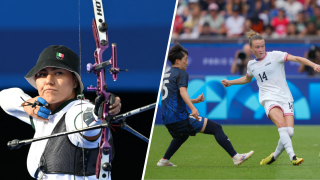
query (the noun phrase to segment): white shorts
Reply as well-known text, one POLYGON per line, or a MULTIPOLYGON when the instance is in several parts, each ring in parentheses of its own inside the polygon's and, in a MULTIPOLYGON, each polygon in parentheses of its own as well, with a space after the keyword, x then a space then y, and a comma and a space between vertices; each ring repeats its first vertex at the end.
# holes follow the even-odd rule
POLYGON ((269 113, 273 108, 278 107, 282 110, 283 114, 283 116, 294 116, 294 113, 293 102, 287 102, 271 101, 268 100, 264 101, 264 106, 266 114, 270 120, 269 113))

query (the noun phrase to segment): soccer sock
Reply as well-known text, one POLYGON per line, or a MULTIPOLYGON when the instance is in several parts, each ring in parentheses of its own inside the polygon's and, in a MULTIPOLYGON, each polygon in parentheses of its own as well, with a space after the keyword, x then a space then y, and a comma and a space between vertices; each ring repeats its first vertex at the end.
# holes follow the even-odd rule
POLYGON ((214 135, 216 140, 222 148, 224 148, 228 153, 231 157, 235 156, 237 153, 234 149, 229 139, 225 134, 223 130, 221 125, 213 121, 208 119, 206 127, 204 131, 204 134, 212 134, 214 135))
POLYGON ((188 138, 190 136, 184 135, 186 136, 181 136, 178 138, 174 138, 171 142, 171 143, 168 148, 163 158, 169 160, 173 155, 180 147, 188 138))
MULTIPOLYGON (((280 139, 279 138, 278 145, 279 146, 277 146, 275 151, 273 155, 274 159, 276 160, 279 156, 284 150, 285 149, 280 139)), ((294 128, 290 127, 287 127, 288 133, 291 139, 292 139, 294 132, 294 128)))
POLYGON ((291 162, 294 155, 295 155, 293 149, 291 140, 288 132, 288 128, 287 127, 283 127, 278 129, 280 137, 280 140, 286 150, 288 155, 289 155, 291 162))

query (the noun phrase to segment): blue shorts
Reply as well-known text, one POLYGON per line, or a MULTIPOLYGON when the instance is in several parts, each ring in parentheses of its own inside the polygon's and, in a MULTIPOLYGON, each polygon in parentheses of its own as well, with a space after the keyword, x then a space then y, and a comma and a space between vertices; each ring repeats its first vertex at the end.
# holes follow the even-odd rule
POLYGON ((204 122, 204 118, 203 118, 199 116, 199 120, 196 120, 191 114, 187 120, 185 120, 170 124, 166 124, 165 126, 166 126, 169 132, 173 138, 177 138, 181 136, 187 135, 194 136, 196 135, 196 133, 200 132, 203 126, 204 122))

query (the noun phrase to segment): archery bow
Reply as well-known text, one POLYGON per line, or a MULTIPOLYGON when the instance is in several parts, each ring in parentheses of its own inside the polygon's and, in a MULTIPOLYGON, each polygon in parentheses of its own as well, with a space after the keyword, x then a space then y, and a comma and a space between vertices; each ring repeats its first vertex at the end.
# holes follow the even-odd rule
MULTIPOLYGON (((108 29, 108 25, 105 21, 102 0, 92 0, 94 9, 95 19, 93 19, 92 24, 93 33, 96 44, 96 50, 94 54, 95 62, 94 66, 91 63, 87 64, 87 70, 89 73, 92 72, 97 75, 97 87, 88 86, 87 90, 92 91, 96 91, 96 94, 99 96, 103 95, 105 99, 103 106, 101 120, 109 124, 108 128, 102 128, 102 132, 101 137, 98 158, 97 156, 96 171, 96 177, 103 180, 108 179, 111 169, 112 153, 112 149, 108 141, 109 132, 109 128, 111 124, 110 118, 108 118, 109 105, 111 105, 112 98, 110 97, 110 93, 106 92, 107 88, 105 74, 105 68, 112 64, 112 67, 108 70, 112 75, 113 80, 116 81, 117 79, 117 75, 121 70, 117 66, 117 50, 115 42, 112 45, 112 56, 110 60, 103 62, 102 54, 109 46, 108 35, 107 31, 108 29)), ((148 142, 145 137, 134 130, 127 125, 124 120, 119 122, 122 128, 132 133, 142 139, 148 142)))
MULTIPOLYGON (((113 76, 114 82, 117 78, 117 73, 119 72, 119 68, 116 67, 116 44, 112 44, 112 56, 110 60, 104 63, 103 62, 102 55, 105 49, 107 49, 109 45, 108 36, 107 34, 108 26, 104 18, 104 13, 102 4, 102 0, 92 0, 95 15, 95 19, 93 19, 92 24, 93 33, 96 44, 96 50, 94 54, 95 62, 94 66, 91 63, 87 64, 87 71, 95 73, 97 76, 97 87, 93 88, 91 85, 87 90, 95 90, 98 95, 103 95, 106 102, 109 102, 109 98, 110 94, 105 91, 107 88, 105 76, 105 72, 104 68, 111 64, 112 66, 110 72, 113 76)), ((102 179, 109 179, 111 169, 111 165, 112 149, 108 141, 109 129, 103 127, 101 137, 99 151, 96 164, 96 176, 99 180, 102 179)), ((108 117, 109 105, 105 103, 103 107, 102 121, 106 121, 107 115, 108 117)))

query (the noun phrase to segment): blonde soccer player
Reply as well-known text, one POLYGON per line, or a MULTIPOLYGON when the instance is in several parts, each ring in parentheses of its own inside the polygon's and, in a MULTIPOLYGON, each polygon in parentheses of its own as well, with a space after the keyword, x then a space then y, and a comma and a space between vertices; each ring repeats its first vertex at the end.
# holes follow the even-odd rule
POLYGON ((224 79, 220 82, 226 87, 233 85, 245 84, 251 82, 252 78, 255 77, 259 88, 259 102, 265 109, 266 114, 271 121, 277 126, 280 137, 279 141, 274 153, 272 153, 266 158, 261 160, 260 165, 272 164, 285 149, 293 165, 298 165, 303 162, 303 158, 298 158, 294 152, 291 139, 294 132, 294 118, 293 97, 287 84, 284 67, 284 63, 288 61, 294 61, 312 67, 316 72, 320 72, 320 66, 312 62, 305 58, 291 55, 285 52, 278 51, 266 52, 265 49, 265 41, 261 35, 251 29, 246 34, 249 40, 249 44, 252 51, 256 58, 256 59, 249 61, 247 67, 247 74, 239 79, 231 80, 224 79))

